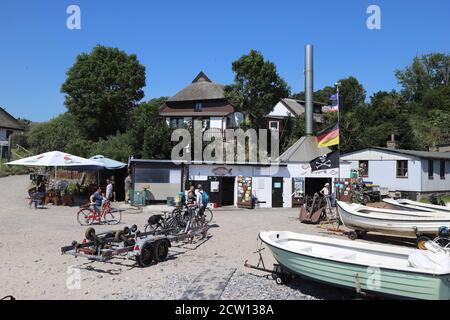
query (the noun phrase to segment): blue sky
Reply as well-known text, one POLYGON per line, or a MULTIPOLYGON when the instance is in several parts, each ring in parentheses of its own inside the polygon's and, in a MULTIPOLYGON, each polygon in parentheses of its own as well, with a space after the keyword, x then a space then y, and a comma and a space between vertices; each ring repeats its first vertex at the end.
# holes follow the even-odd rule
POLYGON ((265 57, 276 64, 280 75, 288 82, 294 93, 302 90, 304 85, 303 72, 304 44, 309 43, 315 44, 315 90, 333 84, 337 79, 353 75, 361 81, 369 95, 379 90, 399 89, 394 74, 395 69, 407 66, 416 54, 450 51, 450 0, 402 0, 380 1, 348 0, 342 1, 320 0, 311 1, 265 0, 167 0, 163 1, 49 0, 34 1, 16 0, 2 0, 0 4, 0 104, 16 117, 23 117, 36 121, 45 121, 65 111, 64 98, 60 91, 67 70, 74 62, 79 52, 88 52, 97 44, 117 47, 129 53, 135 53, 148 72, 144 100, 166 95, 172 95, 189 83, 201 69, 217 82, 227 84, 234 81, 230 63, 253 48, 261 51, 265 57), (67 30, 66 25, 66 9, 71 3, 81 7, 81 30, 67 30), (371 3, 381 7, 382 30, 369 30, 366 26, 367 8, 371 3))

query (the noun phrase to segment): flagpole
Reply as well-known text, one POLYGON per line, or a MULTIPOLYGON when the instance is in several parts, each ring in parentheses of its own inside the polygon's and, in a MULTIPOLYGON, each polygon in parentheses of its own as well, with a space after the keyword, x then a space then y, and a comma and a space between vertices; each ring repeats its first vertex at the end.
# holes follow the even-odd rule
MULTIPOLYGON (((336 82, 335 84, 337 93, 336 92, 337 98, 337 104, 338 120, 338 124, 339 134, 340 136, 340 102, 339 91, 339 87, 341 84, 340 82, 336 82)), ((339 136, 338 150, 338 177, 339 187, 340 185, 340 176, 341 178, 340 171, 341 167, 339 166, 341 165, 340 160, 340 138, 339 136)), ((341 191, 340 189, 339 191, 341 191)))

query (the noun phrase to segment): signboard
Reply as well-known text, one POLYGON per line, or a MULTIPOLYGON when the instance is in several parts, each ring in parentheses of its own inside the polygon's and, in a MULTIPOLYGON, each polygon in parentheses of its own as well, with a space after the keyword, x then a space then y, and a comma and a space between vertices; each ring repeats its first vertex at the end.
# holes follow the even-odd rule
POLYGON ((237 178, 238 190, 237 189, 238 198, 237 205, 241 208, 252 208, 252 177, 250 177, 238 176, 237 178))
POLYGON ((219 192, 219 181, 211 181, 210 186, 210 191, 213 192, 219 192))
POLYGON ((293 189, 292 198, 292 206, 295 207, 301 206, 303 203, 304 187, 304 183, 305 181, 303 177, 294 177, 292 180, 292 191, 293 189))

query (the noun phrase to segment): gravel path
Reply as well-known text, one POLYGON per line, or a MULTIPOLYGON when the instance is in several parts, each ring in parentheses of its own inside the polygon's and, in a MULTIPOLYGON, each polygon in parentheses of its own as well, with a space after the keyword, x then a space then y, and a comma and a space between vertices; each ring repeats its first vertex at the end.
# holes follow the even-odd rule
MULTIPOLYGON (((134 260, 114 259, 107 263, 95 262, 60 254, 60 246, 69 245, 73 240, 82 241, 86 227, 79 226, 76 220, 77 207, 55 207, 50 205, 45 209, 29 209, 25 200, 28 176, 0 177, 0 190, 8 190, 0 195, 0 296, 12 295, 18 299, 176 299, 184 298, 197 299, 316 299, 342 299, 346 294, 334 288, 305 281, 296 281, 287 286, 279 286, 272 280, 266 278, 264 273, 243 267, 247 258, 250 264, 257 264, 259 255, 253 254, 258 247, 257 236, 261 230, 285 230, 334 237, 341 237, 314 226, 298 223, 298 209, 269 209, 247 210, 229 209, 215 210, 213 224, 207 239, 193 244, 179 243, 170 248, 168 260, 146 268, 136 267, 134 260), (229 270, 234 270, 230 279, 229 270)), ((96 232, 121 229, 136 223, 141 229, 152 212, 168 209, 164 206, 151 206, 142 211, 130 210, 123 213, 123 223, 117 226, 95 226, 96 232)), ((264 250, 263 255, 266 266, 270 268, 275 261, 268 250, 264 250)))

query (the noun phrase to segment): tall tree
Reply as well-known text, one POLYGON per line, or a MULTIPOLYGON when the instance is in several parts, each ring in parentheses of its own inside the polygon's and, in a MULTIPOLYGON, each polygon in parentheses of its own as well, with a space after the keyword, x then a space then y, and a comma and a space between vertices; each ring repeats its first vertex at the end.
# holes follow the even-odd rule
POLYGON ((350 77, 343 79, 339 80, 340 84, 340 96, 339 94, 340 102, 340 111, 344 112, 348 111, 356 107, 364 106, 366 95, 366 91, 360 82, 354 77, 350 75, 350 77))
POLYGON ((91 143, 85 140, 81 137, 81 133, 77 126, 77 122, 73 115, 66 112, 54 118, 47 122, 34 124, 31 128, 28 134, 28 143, 35 154, 56 150, 67 152, 81 156, 89 156, 89 150, 91 143))
POLYGON ((427 91, 442 87, 446 87, 450 86, 450 54, 437 53, 433 53, 415 57, 411 65, 401 70, 396 70, 395 74, 399 82, 403 88, 402 92, 408 100, 417 102, 422 100, 427 91))
POLYGON ((125 132, 129 112, 144 96, 143 88, 145 84, 145 67, 141 65, 134 54, 129 55, 118 49, 98 45, 89 53, 83 53, 78 56, 75 63, 67 72, 67 78, 60 90, 65 94, 65 104, 69 111, 75 118, 82 134, 88 139, 95 141, 117 132, 125 132))
POLYGON ((165 97, 160 97, 140 104, 132 110, 129 131, 131 148, 133 156, 138 157, 142 157, 150 159, 169 159, 171 154, 171 148, 172 144, 170 140, 171 131, 163 117, 159 115, 159 107, 168 99, 165 97))
POLYGON ((240 111, 247 115, 255 116, 254 127, 260 127, 264 122, 262 121, 267 114, 271 112, 278 101, 289 96, 290 90, 286 82, 278 75, 275 64, 269 61, 266 61, 261 53, 252 49, 248 55, 244 55, 239 59, 232 63, 232 69, 235 74, 234 84, 225 87, 225 95, 240 111))

